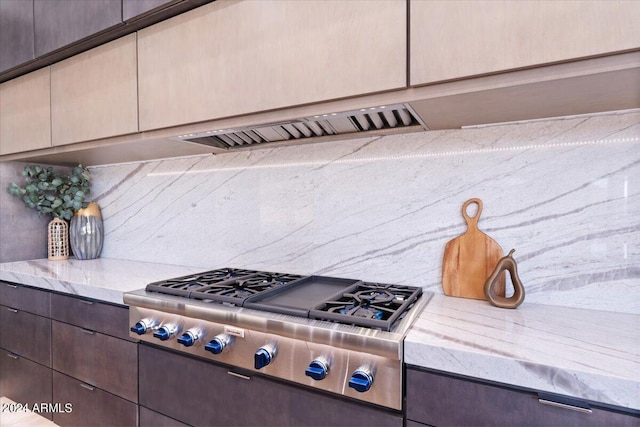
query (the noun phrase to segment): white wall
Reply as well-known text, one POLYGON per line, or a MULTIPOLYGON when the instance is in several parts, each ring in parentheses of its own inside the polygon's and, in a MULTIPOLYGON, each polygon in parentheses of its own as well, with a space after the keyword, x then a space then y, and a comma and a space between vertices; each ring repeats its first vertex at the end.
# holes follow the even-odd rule
POLYGON ((103 257, 128 259, 197 266, 205 269, 235 267, 308 274, 321 274, 419 286, 440 293, 442 256, 446 242, 466 231, 460 209, 465 200, 477 196, 485 202, 479 226, 507 251, 513 248, 527 293, 526 302, 640 313, 640 113, 623 114, 471 129, 418 133, 160 161, 92 168, 94 197, 102 209, 106 233, 103 257))

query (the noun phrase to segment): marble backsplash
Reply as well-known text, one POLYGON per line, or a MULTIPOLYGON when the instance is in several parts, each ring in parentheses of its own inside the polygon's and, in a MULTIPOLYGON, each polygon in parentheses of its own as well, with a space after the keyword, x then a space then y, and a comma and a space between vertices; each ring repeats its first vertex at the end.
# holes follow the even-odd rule
POLYGON ((234 267, 307 274, 320 274, 412 285, 441 294, 441 267, 445 243, 467 229, 460 211, 464 201, 478 196, 485 204, 478 226, 501 245, 506 254, 512 247, 527 294, 525 303, 541 303, 640 314, 640 112, 629 113, 455 130, 425 132, 296 146, 90 168, 94 179, 93 198, 101 205, 106 234, 102 257, 175 264, 207 268, 234 267))

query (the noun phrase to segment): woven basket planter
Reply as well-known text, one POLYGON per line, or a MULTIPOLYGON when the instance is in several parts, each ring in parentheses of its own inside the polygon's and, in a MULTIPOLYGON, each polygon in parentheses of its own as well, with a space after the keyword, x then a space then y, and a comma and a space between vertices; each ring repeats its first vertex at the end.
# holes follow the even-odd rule
POLYGON ((61 219, 56 217, 48 224, 48 260, 65 260, 69 258, 69 234, 67 222, 61 219))

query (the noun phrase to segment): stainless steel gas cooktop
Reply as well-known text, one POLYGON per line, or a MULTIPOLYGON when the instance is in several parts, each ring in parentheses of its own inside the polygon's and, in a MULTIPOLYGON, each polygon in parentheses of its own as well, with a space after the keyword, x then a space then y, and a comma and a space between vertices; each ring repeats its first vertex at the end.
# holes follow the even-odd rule
POLYGON ((124 294, 124 301, 130 306, 131 336, 153 344, 223 363, 244 370, 251 371, 398 410, 402 408, 403 339, 412 322, 428 301, 420 288, 323 276, 309 276, 227 268, 151 283, 143 290, 124 294))

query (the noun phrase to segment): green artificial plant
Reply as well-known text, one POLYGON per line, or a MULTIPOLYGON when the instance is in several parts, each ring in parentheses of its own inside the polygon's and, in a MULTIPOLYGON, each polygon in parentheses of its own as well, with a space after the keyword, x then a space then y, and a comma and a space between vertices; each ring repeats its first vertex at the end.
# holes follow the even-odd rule
POLYGON ((13 182, 7 188, 9 193, 22 199, 26 205, 37 210, 39 214, 46 214, 67 220, 71 219, 74 213, 82 208, 86 208, 89 203, 84 201, 90 190, 89 170, 81 165, 73 168, 70 175, 54 172, 52 167, 45 167, 38 165, 25 166, 22 174, 25 178, 25 184, 24 188, 13 182))

